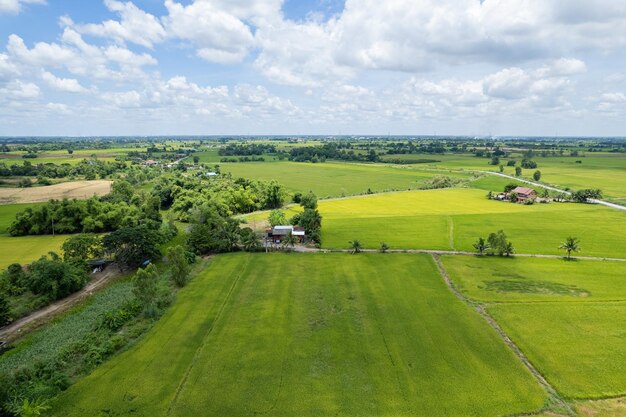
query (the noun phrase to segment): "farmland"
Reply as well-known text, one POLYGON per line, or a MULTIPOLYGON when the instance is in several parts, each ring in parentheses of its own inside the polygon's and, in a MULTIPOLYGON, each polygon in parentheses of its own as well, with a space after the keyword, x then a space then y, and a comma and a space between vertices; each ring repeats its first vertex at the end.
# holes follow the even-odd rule
POLYGON ((488 310, 546 378, 563 396, 570 399, 615 397, 626 394, 626 356, 623 324, 626 320, 626 284, 623 279, 626 269, 626 263, 601 261, 568 261, 560 259, 502 259, 487 257, 460 257, 446 256, 442 259, 456 286, 471 299, 485 302, 488 310))
POLYGON ((484 191, 469 189, 448 189, 394 193, 324 201, 320 202, 320 211, 324 219, 322 243, 325 248, 345 248, 350 240, 359 239, 367 248, 377 248, 384 240, 391 248, 408 249, 428 249, 473 251, 472 245, 478 237, 485 237, 490 233, 501 229, 505 231, 519 253, 561 254, 558 245, 569 235, 575 235, 584 242, 584 255, 607 257, 626 257, 626 248, 623 235, 614 225, 626 221, 626 213, 611 209, 592 205, 564 203, 538 204, 530 206, 486 200, 484 191))
POLYGON ((46 186, 30 188, 0 188, 0 204, 15 203, 28 203, 45 202, 51 199, 75 198, 80 199, 88 198, 94 195, 102 196, 108 193, 112 182, 107 180, 94 180, 92 181, 78 181, 68 182, 46 186))
POLYGON ((106 409, 108 414, 121 415, 132 412, 138 415, 248 415, 267 411, 276 416, 299 415, 362 415, 497 416, 531 412, 542 408, 547 396, 487 324, 447 290, 430 257, 423 255, 385 255, 307 254, 221 255, 178 296, 176 303, 138 346, 119 355, 62 394, 52 414, 60 416, 94 415, 106 409))

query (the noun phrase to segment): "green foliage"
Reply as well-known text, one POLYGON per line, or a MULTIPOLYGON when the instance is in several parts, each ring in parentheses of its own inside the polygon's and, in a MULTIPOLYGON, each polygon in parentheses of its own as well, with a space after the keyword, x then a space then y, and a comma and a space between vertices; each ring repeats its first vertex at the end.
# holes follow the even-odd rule
POLYGON ((464 182, 461 178, 452 178, 446 175, 436 175, 431 178, 425 181, 421 188, 424 189, 436 189, 451 188, 459 185, 464 182))
POLYGON ((360 253, 362 251, 363 247, 363 246, 360 241, 355 239, 355 240, 349 242, 351 251, 352 251, 352 254, 360 253))
POLYGON ((133 279, 133 293, 139 302, 145 312, 149 315, 153 312, 156 305, 158 288, 157 284, 158 278, 158 273, 154 264, 150 264, 144 269, 139 269, 136 273, 133 279))
POLYGON ((484 238, 480 237, 473 245, 474 249, 476 249, 480 255, 483 255, 484 251, 490 248, 490 245, 486 242, 484 238))
POLYGON ((567 255, 567 259, 571 259, 571 253, 574 252, 578 252, 581 250, 580 245, 580 241, 579 239, 575 237, 570 236, 568 237, 567 237, 565 242, 562 243, 559 247, 559 249, 562 249, 566 251, 567 255))
POLYGON ((89 278, 83 269, 71 263, 62 261, 55 253, 51 252, 49 256, 45 256, 34 262, 29 266, 28 271, 24 279, 26 287, 36 295, 43 295, 52 300, 63 298, 73 293, 82 288, 89 278))
POLYGON ((490 233, 487 240, 487 244, 493 253, 496 253, 500 256, 506 255, 508 256, 513 253, 513 247, 511 243, 507 239, 507 237, 503 230, 500 230, 495 233, 490 233))
POLYGON ((269 224, 273 227, 279 225, 285 225, 287 224, 287 220, 285 215, 283 211, 275 209, 271 211, 268 217, 269 224))
POLYGON ((389 250, 389 246, 385 242, 381 242, 379 249, 379 250, 381 253, 385 253, 389 250))
POLYGON ((145 225, 141 225, 136 227, 125 227, 115 231, 107 235, 103 238, 103 245, 106 253, 112 254, 115 260, 122 265, 129 267, 137 267, 147 260, 153 260, 157 259, 161 256, 159 245, 162 241, 162 237, 158 231, 145 225))
POLYGON ((584 189, 573 192, 571 196, 572 200, 578 203, 586 203, 593 199, 602 199, 602 191, 599 189, 584 189))
POLYGON ((11 311, 9 303, 5 293, 0 291, 0 327, 1 327, 11 322, 11 311))
POLYGON ((508 193, 512 191, 514 189, 518 187, 518 185, 513 183, 510 183, 505 186, 503 191, 504 193, 508 193))
POLYGON ((310 192, 304 195, 300 198, 300 205, 305 209, 316 209, 317 207, 317 197, 313 192, 309 191, 310 192))
POLYGON ((537 163, 534 161, 530 159, 524 158, 521 162, 521 167, 527 169, 533 169, 537 168, 537 163))
POLYGON ((305 233, 309 239, 316 243, 320 243, 320 233, 321 227, 322 217, 317 209, 306 208, 303 212, 296 214, 291 220, 291 224, 303 227, 305 229, 305 233))
POLYGON ((533 178, 535 181, 539 181, 541 178, 541 171, 537 170, 533 173, 533 178))
POLYGON ((248 252, 253 252, 257 250, 261 247, 261 242, 259 236, 250 228, 245 228, 241 229, 240 233, 241 237, 241 243, 244 250, 248 252))
POLYGON ((516 166, 515 169, 515 176, 519 177, 520 175, 521 177, 522 172, 522 168, 518 166, 516 166))
POLYGON ((75 260, 83 260, 83 261, 102 257, 104 251, 103 246, 102 239, 98 236, 94 234, 79 234, 70 237, 63 243, 62 247, 64 260, 66 261, 74 259, 75 260))
POLYGON ((36 398, 32 400, 24 399, 23 403, 15 407, 14 410, 15 414, 20 417, 36 417, 41 416, 46 414, 44 413, 51 408, 48 404, 46 400, 40 398, 36 398))
POLYGON ((170 268, 171 278, 178 287, 186 286, 189 276, 190 269, 184 248, 179 245, 168 248, 167 257, 170 268))

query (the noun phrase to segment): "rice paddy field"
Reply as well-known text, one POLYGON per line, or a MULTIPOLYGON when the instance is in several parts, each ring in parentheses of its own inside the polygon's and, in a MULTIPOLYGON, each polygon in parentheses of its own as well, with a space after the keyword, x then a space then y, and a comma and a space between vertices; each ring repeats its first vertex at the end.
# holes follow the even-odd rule
POLYGON ((626 212, 595 205, 564 203, 536 204, 531 206, 488 200, 483 190, 469 189, 442 189, 391 193, 323 201, 319 202, 319 210, 323 217, 322 244, 324 248, 347 248, 348 242, 357 239, 368 248, 378 248, 381 242, 386 242, 391 248, 404 249, 431 249, 473 251, 472 245, 478 237, 487 237, 489 233, 502 229, 513 243, 518 253, 555 254, 564 253, 558 248, 568 235, 577 236, 582 242, 582 255, 602 257, 626 257, 626 238, 617 225, 626 222, 626 212))
POLYGON ((226 163, 220 164, 221 172, 230 172, 233 176, 266 180, 277 180, 288 189, 293 192, 300 192, 305 193, 312 190, 319 198, 335 197, 362 194, 367 194, 368 188, 372 192, 379 192, 395 190, 406 190, 420 188, 424 181, 436 175, 446 175, 459 178, 470 178, 467 173, 436 169, 421 169, 411 166, 396 166, 377 164, 365 164, 330 162, 316 164, 291 162, 283 162, 226 163))
POLYGON ((482 318, 447 289, 430 256, 410 254, 291 254, 233 254, 216 256, 209 267, 180 292, 175 303, 139 344, 109 361, 61 395, 50 414, 55 416, 116 415, 157 416, 248 416, 260 413, 275 416, 461 416, 490 417, 534 412, 543 408, 547 399, 545 392, 482 318))
POLYGON ((89 181, 77 181, 65 182, 46 186, 23 188, 0 188, 0 204, 15 203, 29 203, 46 202, 52 199, 74 198, 79 199, 85 199, 94 196, 101 196, 109 193, 111 189, 112 181, 106 180, 93 180, 89 181))
POLYGON ((38 259, 50 251, 59 251, 63 242, 68 236, 34 236, 14 237, 7 235, 7 229, 13 221, 17 213, 36 204, 6 204, 0 206, 0 270, 5 268, 13 263, 25 264, 38 259))
MULTIPOLYGON (((488 310, 512 339, 563 397, 571 399, 608 398, 626 395, 626 334, 623 327, 626 322, 626 263, 602 261, 567 261, 560 259, 501 259, 489 257, 465 257, 443 256, 442 260, 455 285, 470 298, 485 303, 488 310)), ((598 415, 614 415, 611 410, 624 409, 616 403, 598 415)), ((597 415, 590 412, 584 415, 597 415)))

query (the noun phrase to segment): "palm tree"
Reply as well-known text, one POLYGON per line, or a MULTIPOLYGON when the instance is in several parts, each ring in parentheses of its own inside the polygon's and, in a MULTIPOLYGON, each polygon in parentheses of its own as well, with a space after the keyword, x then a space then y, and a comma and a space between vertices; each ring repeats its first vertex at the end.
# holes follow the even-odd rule
POLYGON ((298 240, 290 231, 282 241, 282 244, 284 248, 290 247, 292 250, 297 242, 298 244, 298 240))
POLYGON ((559 247, 559 249, 564 249, 567 253, 567 260, 571 259, 571 252, 579 252, 581 249, 579 245, 580 242, 578 238, 570 236, 559 247))
POLYGON ((380 247, 380 249, 379 249, 381 253, 385 253, 389 250, 389 246, 384 242, 381 242, 380 247))
POLYGON ((353 254, 361 252, 361 251, 363 248, 363 247, 359 240, 354 240, 349 242, 350 244, 350 249, 352 249, 352 252, 353 254))
POLYGON ((483 255, 484 251, 490 248, 490 245, 486 242, 484 238, 480 237, 477 241, 473 246, 479 253, 481 255, 483 255))

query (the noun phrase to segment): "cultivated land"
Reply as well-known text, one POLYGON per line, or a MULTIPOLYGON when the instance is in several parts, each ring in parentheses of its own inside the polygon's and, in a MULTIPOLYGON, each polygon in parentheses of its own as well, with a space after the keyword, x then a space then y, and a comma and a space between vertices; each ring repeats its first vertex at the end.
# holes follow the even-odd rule
POLYGON ((626 321, 626 264, 620 262, 522 258, 508 259, 481 257, 443 256, 442 261, 458 289, 472 299, 486 303, 488 310, 507 333, 555 388, 566 398, 599 398, 626 395, 626 339, 622 326, 626 321))
POLYGON ((373 192, 414 189, 420 188, 424 181, 436 175, 446 175, 463 178, 468 178, 467 174, 459 172, 450 173, 446 170, 432 169, 421 170, 412 166, 396 166, 376 164, 368 164, 329 162, 316 164, 291 162, 283 162, 227 163, 220 164, 221 172, 230 172, 236 177, 254 178, 264 180, 277 180, 291 191, 304 193, 312 191, 321 198, 346 195, 365 194, 369 189, 373 192))
POLYGON ((437 190, 402 192, 324 201, 319 202, 319 209, 323 217, 322 244, 324 248, 346 248, 349 241, 357 239, 368 248, 377 248, 384 240, 391 248, 406 249, 428 249, 474 251, 472 245, 478 237, 487 237, 489 233, 503 228, 519 253, 562 254, 558 247, 568 235, 578 236, 584 244, 584 255, 604 257, 626 257, 626 239, 616 224, 623 224, 626 219, 626 212, 595 205, 564 203, 536 204, 529 206, 485 199, 485 191, 472 189, 445 189, 437 190))
POLYGON ((429 255, 367 254, 358 257, 345 254, 236 254, 219 256, 179 294, 175 304, 139 344, 110 361, 62 394, 52 413, 56 416, 112 415, 160 416, 244 416, 261 413, 276 416, 350 415, 355 416, 498 416, 532 412, 543 407, 547 395, 491 328, 478 315, 449 292, 429 255))
POLYGON ((38 204, 10 204, 6 205, 0 205, 0 269, 3 269, 13 263, 28 263, 35 260, 51 251, 58 252, 63 242, 68 236, 36 236, 12 237, 7 234, 7 229, 13 221, 17 213, 29 207, 32 207, 38 204))
POLYGON ((80 199, 88 198, 94 195, 101 196, 110 192, 112 181, 106 180, 94 180, 90 181, 74 181, 39 187, 19 188, 0 188, 0 204, 15 203, 27 203, 46 202, 51 199, 75 198, 80 199))

